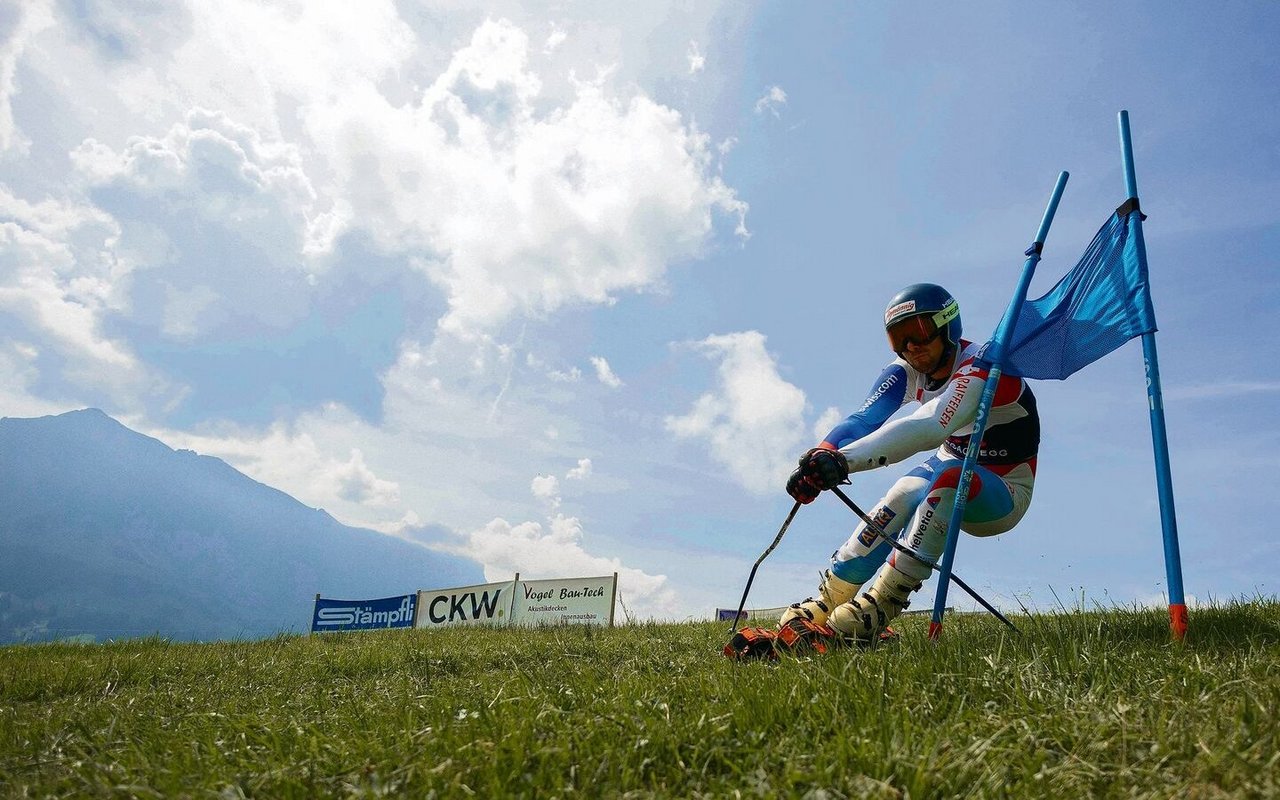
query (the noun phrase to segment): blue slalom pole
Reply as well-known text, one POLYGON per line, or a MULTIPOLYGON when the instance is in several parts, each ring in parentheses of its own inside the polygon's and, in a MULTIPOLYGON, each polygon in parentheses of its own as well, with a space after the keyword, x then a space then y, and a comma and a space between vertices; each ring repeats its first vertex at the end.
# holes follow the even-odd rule
POLYGON ((940 635, 954 557, 971 482, 989 415, 1001 374, 1006 344, 1011 335, 1026 297, 1036 266, 1040 260, 1044 243, 1069 176, 1064 170, 1058 178, 1042 220, 1034 242, 1026 252, 1027 257, 1013 297, 981 359, 990 365, 989 374, 979 404, 957 486, 953 510, 949 521, 943 557, 939 565, 939 580, 928 636, 935 641, 940 635))
MULTIPOLYGON (((1157 353, 1154 332, 1142 334, 1142 341, 1147 384, 1147 390, 1162 527, 1171 629, 1175 640, 1184 640, 1188 625, 1188 613, 1185 603, 1170 464, 1157 353)), ((1138 200, 1128 113, 1124 109, 1118 114, 1127 196, 1137 210, 1138 200)), ((1136 250, 1144 271, 1148 268, 1140 211, 1133 224, 1136 250)))

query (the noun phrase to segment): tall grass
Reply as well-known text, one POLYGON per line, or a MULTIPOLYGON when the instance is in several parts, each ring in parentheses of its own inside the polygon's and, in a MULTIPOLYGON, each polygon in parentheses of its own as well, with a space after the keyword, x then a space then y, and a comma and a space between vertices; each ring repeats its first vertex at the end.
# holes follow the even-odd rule
POLYGON ((97 645, 24 645, 0 649, 0 795, 268 797, 362 796, 607 797, 1273 797, 1280 796, 1280 602, 1260 599, 1194 612, 1188 643, 1172 644, 1163 611, 1124 609, 1016 617, 1024 635, 1014 636, 988 616, 952 614, 942 642, 927 642, 924 618, 905 619, 901 642, 878 650, 737 665, 718 655, 727 631, 720 623, 587 628, 403 631, 202 644, 145 640, 97 645))

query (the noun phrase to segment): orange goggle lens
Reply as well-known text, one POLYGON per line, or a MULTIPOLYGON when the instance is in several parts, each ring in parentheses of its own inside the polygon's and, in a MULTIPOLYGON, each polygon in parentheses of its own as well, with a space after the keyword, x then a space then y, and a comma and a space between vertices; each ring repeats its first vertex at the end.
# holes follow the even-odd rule
POLYGON ((895 353, 903 353, 910 343, 920 347, 926 346, 940 335, 940 331, 928 315, 917 315, 898 322, 888 328, 887 333, 892 348, 895 353))

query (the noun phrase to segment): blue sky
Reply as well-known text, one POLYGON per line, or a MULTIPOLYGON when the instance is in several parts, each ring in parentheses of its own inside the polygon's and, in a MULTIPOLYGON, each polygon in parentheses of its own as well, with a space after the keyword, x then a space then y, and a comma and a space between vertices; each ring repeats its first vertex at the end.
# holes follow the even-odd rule
MULTIPOLYGON (((737 601, 748 570, 791 506, 781 487, 795 457, 858 405, 889 354, 879 324, 886 299, 907 282, 941 282, 959 298, 968 337, 986 338, 1004 309, 1058 171, 1072 174, 1031 293, 1038 296, 1069 268, 1124 193, 1115 113, 1130 110, 1156 313, 1187 593, 1197 601, 1275 592, 1277 501, 1260 480, 1277 466, 1276 376, 1280 167, 1280 9, 1271 4, 922 4, 646 3, 640 11, 588 3, 494 4, 182 2, 152 6, 49 1, 0 4, 0 416, 37 416, 94 405, 166 443, 208 453, 345 521, 477 558, 492 579, 619 573, 624 601, 641 617, 700 618, 737 601)), ((956 571, 1000 606, 1161 601, 1165 585, 1140 347, 1135 341, 1065 382, 1036 383, 1044 430, 1035 502, 1015 532, 959 545, 956 571)), ((780 605, 804 597, 853 522, 847 510, 825 497, 803 510, 756 580, 751 605, 780 605)), ((858 477, 849 492, 867 507, 910 463, 858 477)))

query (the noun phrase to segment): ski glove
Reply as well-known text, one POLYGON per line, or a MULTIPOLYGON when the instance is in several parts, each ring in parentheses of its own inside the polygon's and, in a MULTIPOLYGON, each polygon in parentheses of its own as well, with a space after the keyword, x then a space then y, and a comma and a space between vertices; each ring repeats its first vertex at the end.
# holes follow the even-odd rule
POLYGON ((846 482, 849 472, 847 458, 837 450, 814 448, 805 453, 799 460, 799 467, 802 475, 821 490, 829 490, 846 482))
POLYGON ((806 452, 799 460, 799 464, 789 477, 786 487, 788 494, 802 504, 810 503, 825 489, 831 489, 846 482, 849 471, 847 461, 843 454, 838 451, 821 448, 815 448, 806 452))
POLYGON ((786 490, 791 497, 801 504, 811 503, 821 493, 821 488, 813 484, 803 473, 803 467, 798 467, 791 473, 786 485, 786 490))

